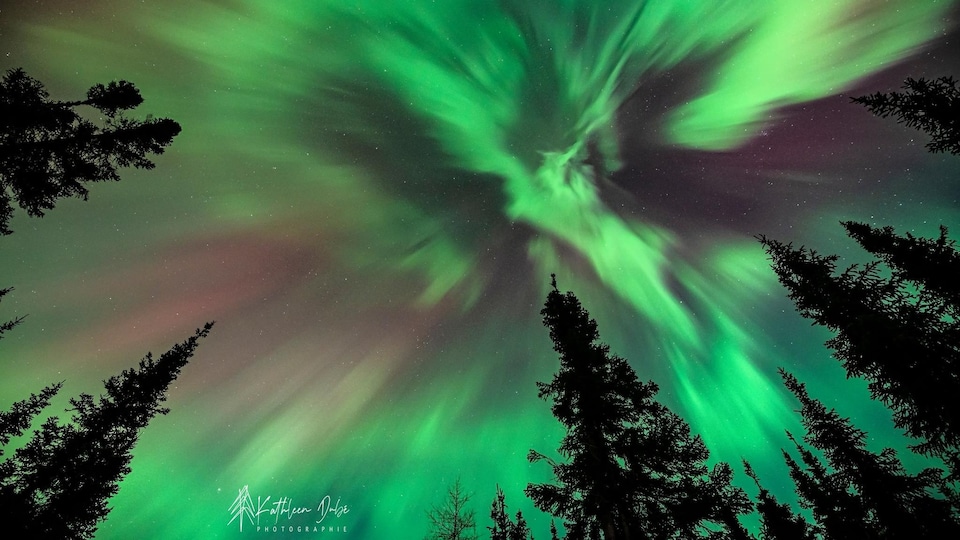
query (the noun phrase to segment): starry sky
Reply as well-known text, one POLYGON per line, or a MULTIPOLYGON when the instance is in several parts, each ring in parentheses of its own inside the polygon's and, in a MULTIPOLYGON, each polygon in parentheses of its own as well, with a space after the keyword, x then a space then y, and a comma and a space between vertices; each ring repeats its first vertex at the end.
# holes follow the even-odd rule
POLYGON ((687 419, 717 459, 733 463, 746 487, 739 460, 749 458, 767 486, 788 499, 791 488, 779 450, 788 444, 784 429, 800 432, 793 400, 778 381, 777 366, 793 371, 821 399, 869 431, 874 446, 904 447, 885 409, 870 401, 862 381, 849 380, 821 343, 830 336, 795 314, 754 236, 762 234, 862 262, 863 256, 837 222, 851 219, 932 237, 941 223, 960 231, 958 158, 925 152, 926 137, 850 103, 850 96, 896 90, 906 77, 960 76, 957 2, 928 0, 715 0, 627 1, 415 0, 173 1, 24 1, 0 8, 0 69, 22 67, 59 99, 79 99, 92 84, 124 79, 136 83, 146 100, 139 113, 176 119, 184 128, 153 171, 127 171, 119 184, 92 186, 90 201, 66 200, 41 220, 19 213, 0 244, 2 285, 16 288, 3 302, 1 320, 29 315, 1 346, 0 407, 56 381, 66 381, 57 407, 152 352, 160 353, 210 319, 218 323, 169 393, 170 414, 156 419, 142 435, 132 467, 97 538, 239 538, 253 533, 255 522, 234 520, 230 509, 245 485, 253 503, 286 499, 313 515, 260 515, 261 526, 313 526, 325 497, 350 511, 327 513, 321 523, 342 538, 423 538, 427 511, 458 477, 472 498, 482 529, 498 484, 511 510, 522 509, 540 538, 550 522, 521 493, 526 484, 550 479, 546 465, 526 463, 529 448, 552 455, 563 432, 535 391, 559 366, 539 314, 553 272, 599 321, 602 338, 661 389, 660 399, 687 419))

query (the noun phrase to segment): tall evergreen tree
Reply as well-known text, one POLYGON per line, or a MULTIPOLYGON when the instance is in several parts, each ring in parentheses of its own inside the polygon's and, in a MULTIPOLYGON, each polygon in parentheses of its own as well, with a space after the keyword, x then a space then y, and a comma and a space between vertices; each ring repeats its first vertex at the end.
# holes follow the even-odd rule
POLYGON ((550 383, 538 383, 540 397, 553 399, 552 413, 568 430, 558 450, 564 461, 559 463, 532 449, 528 458, 533 462, 544 460, 551 464, 557 484, 530 484, 525 491, 538 508, 563 519, 568 538, 617 540, 715 537, 744 538, 748 536, 736 517, 751 507, 743 491, 732 486, 730 466, 720 463, 711 470, 705 465, 709 453, 699 436, 691 436, 688 424, 654 399, 659 387, 653 382, 642 383, 624 358, 610 354, 608 346, 600 342, 596 323, 572 293, 560 294, 555 281, 541 313, 560 358, 560 368, 550 383))
MULTIPOLYGON (((161 406, 170 385, 213 325, 209 323, 156 360, 148 354, 139 365, 105 381, 105 394, 96 399, 86 393, 70 400, 72 420, 62 424, 57 417, 49 417, 31 437, 0 464, 0 517, 6 537, 40 539, 90 539, 109 512, 108 501, 118 490, 121 479, 130 472, 131 453, 142 431, 154 416, 169 412, 161 406)), ((143 100, 133 84, 123 81, 91 87, 85 100, 70 102, 51 101, 42 84, 18 69, 8 71, 0 82, 0 234, 11 234, 8 224, 14 202, 33 216, 41 216, 63 196, 88 196, 83 182, 118 180, 117 167, 154 168, 146 153, 160 154, 180 131, 180 125, 169 119, 134 120, 124 116, 124 111, 136 108, 143 100), (95 107, 105 118, 102 128, 81 117, 75 109, 81 106, 95 107)), ((63 383, 56 383, 0 412, 0 457, 12 440, 23 436, 35 418, 59 391, 63 383)), ((22 321, 22 317, 0 324, 0 337, 22 321)), ((0 289, 1 299, 12 289, 0 289)))
MULTIPOLYGON (((877 228, 861 223, 843 222, 846 232, 877 259, 863 266, 854 265, 837 274, 837 255, 823 256, 811 250, 759 237, 779 278, 802 315, 836 333, 827 343, 850 376, 867 379, 871 395, 893 411, 895 425, 920 442, 911 448, 919 453, 944 459, 952 473, 945 478, 939 469, 930 468, 913 475, 907 474, 893 450, 871 453, 865 446, 866 434, 807 394, 804 385, 781 370, 786 385, 801 402, 806 443, 823 453, 826 463, 790 435, 802 463, 783 451, 802 505, 812 511, 823 538, 924 538, 960 536, 960 500, 952 482, 960 481, 960 411, 949 398, 960 390, 960 254, 942 226, 937 240, 897 235, 891 227, 877 228)), ((951 77, 931 81, 907 79, 907 93, 876 94, 853 99, 881 117, 896 116, 900 122, 931 134, 930 151, 960 153, 960 91, 951 77)), ((789 528, 797 523, 788 510, 766 501, 761 487, 760 515, 789 528)), ((796 531, 810 531, 797 525, 796 531)))
POLYGON ((795 485, 801 507, 812 511, 816 526, 825 540, 851 538, 871 538, 872 528, 868 527, 868 516, 860 498, 836 477, 831 476, 827 467, 810 449, 800 443, 788 431, 787 436, 794 445, 803 465, 797 462, 789 452, 782 450, 782 454, 789 468, 789 474, 795 485))
POLYGON ((803 441, 823 453, 826 466, 811 452, 795 441, 806 471, 787 455, 788 463, 802 503, 811 510, 822 527, 827 538, 902 539, 925 538, 960 538, 960 517, 944 496, 942 470, 928 468, 916 474, 908 474, 893 449, 887 448, 876 454, 866 448, 866 434, 852 425, 850 421, 809 396, 804 385, 789 373, 781 371, 785 384, 801 403, 800 413, 806 433, 803 441))
POLYGON ((520 510, 516 514, 515 521, 511 520, 506 510, 505 497, 503 491, 497 485, 497 493, 491 507, 491 518, 493 522, 493 527, 487 527, 491 534, 491 540, 534 540, 528 526, 520 510))
POLYGON ((448 490, 447 496, 442 503, 431 508, 427 513, 430 524, 430 530, 425 540, 477 540, 475 512, 468 504, 472 496, 463 490, 459 478, 448 490))
POLYGON ((551 540, 560 540, 558 531, 556 527, 556 524, 554 520, 551 520, 550 532, 551 534, 551 540))
MULTIPOLYGON (((9 524, 6 532, 13 538, 29 538, 30 527, 34 522, 33 513, 35 509, 29 500, 15 492, 13 484, 15 467, 11 459, 0 462, 0 518, 9 524)), ((61 388, 62 382, 47 387, 26 399, 13 404, 9 411, 0 411, 0 458, 4 453, 4 449, 11 440, 21 436, 30 426, 36 416, 49 405, 50 401, 61 388)))
POLYGON ((117 168, 130 166, 147 169, 155 167, 146 154, 161 154, 181 129, 179 123, 167 118, 136 120, 125 116, 125 112, 138 106, 144 101, 135 86, 127 81, 112 82, 107 85, 98 84, 89 89, 85 100, 68 102, 50 100, 44 86, 19 68, 7 72, 0 82, 0 234, 11 234, 8 224, 12 215, 14 202, 32 216, 42 216, 62 197, 88 197, 86 182, 118 181, 117 168), (82 106, 94 107, 105 119, 100 127, 81 116, 77 109, 82 106))
POLYGON ((933 138, 926 146, 932 152, 947 152, 960 155, 960 89, 953 77, 941 77, 933 80, 907 78, 903 87, 907 92, 876 93, 871 95, 852 98, 853 102, 866 106, 875 115, 885 118, 892 115, 896 117, 898 122, 925 132, 933 138))
POLYGON ((816 528, 809 524, 803 516, 795 513, 790 509, 789 505, 779 502, 776 497, 762 486, 757 475, 748 462, 743 461, 746 473, 755 483, 759 490, 756 508, 760 516, 760 535, 759 540, 817 540, 816 528))
MULTIPOLYGON (((129 369, 105 381, 105 394, 96 399, 87 393, 70 399, 71 422, 61 423, 57 417, 48 418, 28 441, 0 465, 0 519, 4 524, 5 533, 15 538, 55 539, 59 540, 91 538, 110 510, 106 502, 119 490, 119 482, 130 470, 131 453, 142 430, 155 415, 169 412, 161 404, 170 385, 195 352, 199 340, 207 335, 213 324, 209 323, 187 340, 176 345, 157 359, 148 354, 135 369, 129 369)), ((12 406, 11 410, 0 414, 0 449, 24 431, 60 388, 58 383, 12 406)))
POLYGON ((827 343, 850 376, 866 378, 872 396, 893 411, 895 425, 921 441, 913 448, 921 454, 941 457, 949 463, 955 478, 960 478, 960 410, 947 396, 960 395, 960 286, 960 255, 943 227, 938 239, 917 238, 911 235, 899 236, 889 227, 878 229, 861 223, 845 222, 842 226, 869 252, 880 259, 863 266, 855 265, 838 274, 836 270, 837 256, 821 256, 813 251, 761 237, 762 243, 773 261, 773 268, 802 315, 836 333, 827 343))

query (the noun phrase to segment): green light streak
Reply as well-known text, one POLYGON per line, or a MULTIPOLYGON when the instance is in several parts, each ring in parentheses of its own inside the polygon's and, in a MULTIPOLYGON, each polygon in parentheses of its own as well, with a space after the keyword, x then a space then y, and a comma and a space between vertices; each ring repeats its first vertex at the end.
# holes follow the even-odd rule
POLYGON ((758 3, 758 8, 765 12, 760 23, 735 46, 729 57, 714 74, 709 87, 703 94, 672 114, 670 137, 673 142, 687 146, 712 150, 725 150, 736 148, 777 115, 777 108, 834 95, 842 91, 854 82, 901 60, 916 52, 925 41, 942 31, 943 18, 950 5, 936 0, 922 0, 908 3, 894 2, 867 3, 856 1, 827 2, 773 1, 758 3))
POLYGON ((758 306, 761 298, 777 289, 777 283, 765 259, 751 242, 719 247, 710 259, 704 272, 683 271, 679 278, 705 311, 701 319, 702 349, 693 351, 688 347, 675 349, 671 356, 680 387, 680 400, 691 413, 692 423, 713 452, 726 456, 744 452, 743 447, 776 445, 783 430, 795 426, 791 407, 777 381, 769 376, 772 367, 769 362, 771 344, 764 341, 761 327, 749 323, 748 306, 758 306))

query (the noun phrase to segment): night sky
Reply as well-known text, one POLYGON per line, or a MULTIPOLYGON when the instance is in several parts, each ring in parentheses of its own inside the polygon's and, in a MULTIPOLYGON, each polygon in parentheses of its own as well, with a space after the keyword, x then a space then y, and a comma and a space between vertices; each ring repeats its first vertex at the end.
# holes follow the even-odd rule
POLYGON ((749 459, 767 486, 789 499, 792 488, 780 455, 788 429, 801 434, 794 403, 775 371, 781 365, 809 384, 810 392, 869 431, 872 448, 904 446, 885 409, 869 400, 863 381, 850 381, 822 344, 829 334, 797 316, 754 237, 759 234, 841 255, 845 263, 864 260, 837 222, 850 219, 933 237, 941 223, 960 234, 960 158, 926 153, 926 137, 849 102, 851 96, 896 90, 906 77, 960 76, 959 3, 930 0, 427 1, 423 0, 22 2, 0 8, 0 69, 22 67, 59 99, 80 99, 91 85, 122 79, 136 83, 145 99, 137 114, 175 118, 184 128, 153 171, 125 171, 119 184, 91 186, 90 201, 65 200, 41 220, 18 211, 11 236, 0 238, 0 285, 15 288, 0 307, 0 320, 29 315, 0 348, 0 406, 5 407, 55 381, 66 380, 57 408, 79 392, 98 393, 100 381, 183 339, 209 319, 218 323, 169 393, 170 415, 155 419, 142 435, 132 467, 97 538, 235 538, 256 534, 248 521, 241 533, 229 510, 244 485, 254 500, 289 498, 315 514, 280 518, 277 525, 310 525, 325 495, 350 509, 320 525, 347 528, 328 538, 419 539, 426 533, 426 511, 458 477, 473 495, 482 533, 498 483, 511 510, 523 509, 538 538, 546 537, 549 521, 522 496, 527 483, 549 480, 548 466, 525 461, 531 447, 553 456, 562 431, 535 390, 559 365, 539 314, 553 272, 599 321, 602 339, 661 387, 660 399, 684 417, 705 440, 715 460, 731 461, 744 486, 740 457, 749 459))

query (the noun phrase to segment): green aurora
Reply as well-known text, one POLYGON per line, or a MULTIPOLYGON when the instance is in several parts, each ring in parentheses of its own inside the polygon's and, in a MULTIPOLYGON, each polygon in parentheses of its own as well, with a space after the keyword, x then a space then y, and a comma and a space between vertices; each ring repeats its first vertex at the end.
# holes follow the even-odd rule
POLYGON ((958 230, 957 160, 925 154, 918 136, 849 104, 846 95, 888 90, 905 76, 959 75, 955 3, 931 0, 747 1, 285 1, 238 0, 215 2, 91 2, 82 13, 68 1, 0 10, 3 69, 21 66, 66 100, 93 84, 121 78, 135 82, 147 98, 143 110, 178 120, 185 130, 152 172, 129 171, 118 185, 93 187, 90 202, 66 201, 41 221, 19 216, 1 246, 4 286, 15 286, 1 318, 30 315, 4 344, 0 372, 2 407, 53 381, 66 380, 63 397, 87 391, 149 350, 160 351, 209 319, 218 323, 170 397, 171 412, 145 431, 129 475, 98 538, 235 538, 254 533, 249 522, 241 533, 228 508, 246 484, 253 499, 291 497, 296 505, 316 507, 325 494, 348 505, 349 513, 324 519, 340 538, 423 538, 427 510, 458 476, 472 493, 482 528, 498 483, 543 538, 549 522, 521 494, 526 483, 547 480, 547 469, 527 464, 527 450, 555 448, 561 432, 534 387, 557 367, 538 314, 552 273, 597 317, 604 340, 662 387, 661 399, 684 416, 720 461, 750 460, 770 487, 790 492, 780 453, 785 429, 799 431, 793 403, 778 381, 775 368, 784 365, 884 445, 904 446, 884 411, 827 356, 823 335, 794 314, 752 235, 764 234, 858 257, 836 222, 853 218, 930 235, 941 222, 958 230))

